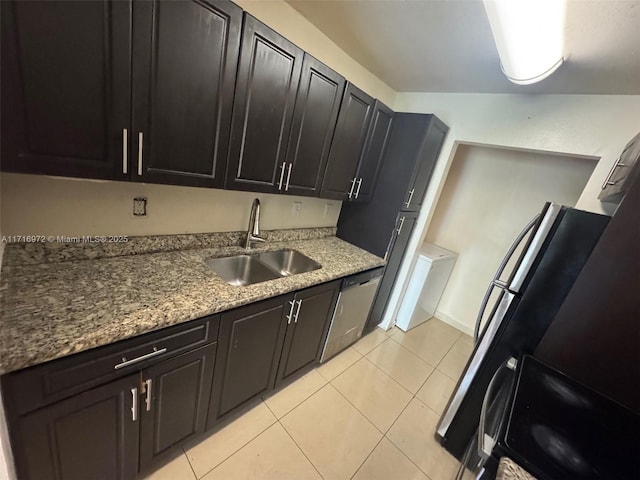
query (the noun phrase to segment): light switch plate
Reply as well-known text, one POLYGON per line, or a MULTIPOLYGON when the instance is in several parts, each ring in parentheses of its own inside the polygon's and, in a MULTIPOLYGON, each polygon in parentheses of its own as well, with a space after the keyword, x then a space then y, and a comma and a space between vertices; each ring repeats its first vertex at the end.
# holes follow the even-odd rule
POLYGON ((292 216, 299 216, 300 214, 301 209, 302 205, 302 202, 293 202, 292 211, 292 216))

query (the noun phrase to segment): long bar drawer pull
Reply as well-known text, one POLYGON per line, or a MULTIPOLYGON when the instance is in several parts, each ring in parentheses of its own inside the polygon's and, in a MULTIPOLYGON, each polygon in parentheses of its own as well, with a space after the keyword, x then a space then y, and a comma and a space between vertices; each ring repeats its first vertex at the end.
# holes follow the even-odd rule
POLYGON ((154 351, 136 358, 127 361, 124 357, 122 363, 115 365, 113 369, 120 369, 128 366, 142 361, 162 354, 167 352, 167 348, 158 349, 154 346, 154 351))

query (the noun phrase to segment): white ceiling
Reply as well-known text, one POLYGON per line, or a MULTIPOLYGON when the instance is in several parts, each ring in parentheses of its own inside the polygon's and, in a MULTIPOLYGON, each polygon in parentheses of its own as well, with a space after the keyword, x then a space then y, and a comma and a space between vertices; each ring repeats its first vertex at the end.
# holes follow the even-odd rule
POLYGON ((498 56, 482 1, 478 0, 286 0, 289 4, 314 24, 341 48, 395 90, 405 92, 545 93, 584 94, 640 94, 640 0, 568 0, 565 45, 565 64, 549 78, 535 85, 521 86, 511 84, 501 73, 498 56))

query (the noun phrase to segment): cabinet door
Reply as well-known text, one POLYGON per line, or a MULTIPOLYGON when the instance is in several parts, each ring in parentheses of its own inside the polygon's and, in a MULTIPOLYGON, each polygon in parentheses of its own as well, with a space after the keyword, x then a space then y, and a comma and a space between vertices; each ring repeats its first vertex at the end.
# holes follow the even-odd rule
POLYGON ((274 388, 276 374, 286 328, 285 306, 291 295, 270 299, 233 310, 222 314, 220 328, 213 387, 207 424, 208 428, 215 424, 221 417, 237 407, 274 388))
POLYGON ((138 403, 140 375, 132 375, 78 395, 39 410, 20 419, 15 440, 17 469, 19 478, 33 480, 49 479, 64 480, 113 479, 134 479, 138 469, 138 442, 139 438, 138 415, 138 403))
POLYGON ((52 1, 2 2, 1 81, 2 170, 19 172, 122 180, 127 178, 127 137, 129 133, 130 97, 130 42, 131 30, 130 1, 94 1, 88 2, 52 1))
POLYGON ((320 197, 341 200, 349 198, 354 186, 356 171, 366 137, 373 110, 374 99, 356 87, 352 84, 348 84, 343 97, 335 131, 326 168, 324 174, 320 197))
POLYGON ((295 195, 318 195, 336 123, 341 100, 344 91, 345 79, 335 72, 309 55, 305 54, 300 83, 295 105, 293 120, 286 159, 282 170, 283 180, 282 184, 278 183, 280 189, 295 195))
POLYGON ((411 211, 419 211, 422 205, 423 200, 446 134, 448 130, 447 126, 434 116, 431 116, 428 128, 427 128, 421 149, 418 156, 416 166, 410 182, 410 186, 406 196, 406 200, 402 208, 411 211))
POLYGON ((234 104, 226 187, 232 189, 269 192, 276 192, 285 158, 304 52, 290 42, 245 12, 234 104))
POLYGON ((134 53, 133 74, 134 100, 132 141, 134 156, 132 165, 134 178, 139 181, 223 188, 241 27, 242 10, 230 2, 196 1, 156 1, 134 3, 134 53))
POLYGON ((418 212, 401 212, 398 216, 394 232, 386 255, 387 263, 372 309, 365 328, 365 333, 374 329, 382 320, 390 294, 393 288, 398 271, 403 260, 405 251, 416 223, 418 212))
POLYGON ((351 201, 360 202, 368 202, 372 199, 386 146, 390 137, 391 129, 394 117, 394 112, 380 101, 376 99, 371 124, 356 176, 357 181, 351 201))
POLYGON ((640 176, 640 132, 626 145, 623 151, 609 173, 602 186, 602 190, 598 197, 599 201, 616 203, 620 201, 633 183, 636 177, 640 176))
POLYGON ((293 314, 288 321, 287 330, 283 350, 278 369, 278 382, 286 378, 318 360, 333 312, 337 298, 341 281, 340 280, 307 289, 296 293, 293 300, 293 314))
POLYGON ((216 344, 212 344, 160 363, 142 371, 143 390, 140 405, 141 415, 140 470, 144 470, 167 454, 171 453, 185 441, 204 431, 211 388, 216 348, 216 344))

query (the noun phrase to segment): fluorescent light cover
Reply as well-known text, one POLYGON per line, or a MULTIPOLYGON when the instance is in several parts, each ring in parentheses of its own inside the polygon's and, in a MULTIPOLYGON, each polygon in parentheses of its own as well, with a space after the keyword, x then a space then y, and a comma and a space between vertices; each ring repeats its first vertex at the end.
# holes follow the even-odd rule
POLYGON ((551 75, 563 62, 564 36, 566 0, 483 0, 499 55, 503 72, 511 82, 524 85, 537 82, 551 75))

